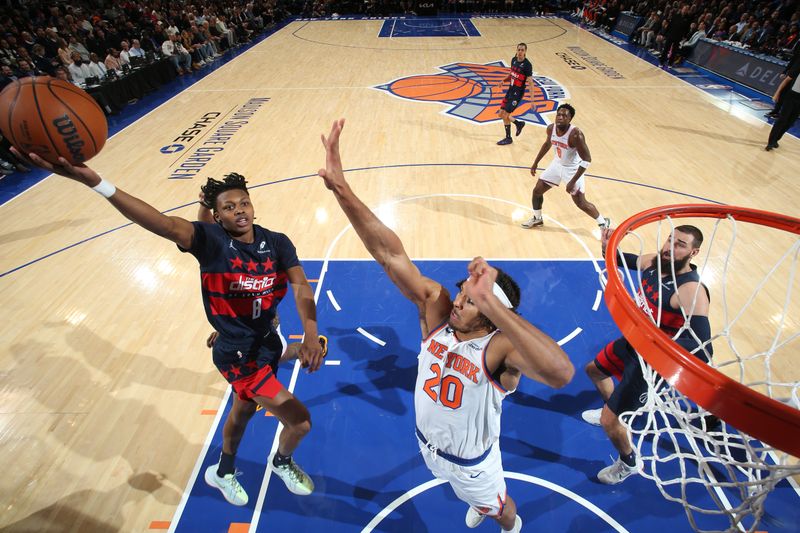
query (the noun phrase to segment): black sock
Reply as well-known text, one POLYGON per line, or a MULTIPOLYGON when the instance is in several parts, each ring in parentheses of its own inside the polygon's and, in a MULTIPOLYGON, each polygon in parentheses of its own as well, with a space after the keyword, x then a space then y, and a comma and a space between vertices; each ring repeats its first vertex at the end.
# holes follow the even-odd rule
POLYGON ((291 460, 291 455, 284 456, 277 450, 273 459, 273 465, 276 467, 284 466, 289 464, 291 460))
POLYGON ((511 124, 503 126, 505 127, 506 137, 509 138, 511 137, 510 129, 510 125, 511 124))
POLYGON ((222 452, 220 456, 217 472, 217 477, 223 477, 228 474, 233 474, 235 471, 234 463, 235 455, 229 454, 222 452))
POLYGON ((636 466, 636 454, 633 450, 630 454, 626 455, 620 454, 620 458, 627 466, 632 467, 636 466))

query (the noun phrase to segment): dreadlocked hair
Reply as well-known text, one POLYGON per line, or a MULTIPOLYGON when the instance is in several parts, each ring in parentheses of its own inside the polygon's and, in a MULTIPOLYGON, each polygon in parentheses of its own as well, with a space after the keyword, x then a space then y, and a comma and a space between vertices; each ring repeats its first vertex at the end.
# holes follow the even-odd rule
POLYGON ((247 193, 248 192, 245 177, 237 173, 230 173, 225 175, 222 181, 209 177, 205 185, 201 187, 204 198, 203 205, 209 209, 216 210, 216 203, 217 199, 220 194, 229 190, 242 190, 247 193))
MULTIPOLYGON (((513 307, 510 309, 513 313, 518 314, 517 310, 520 304, 521 298, 521 289, 514 279, 502 270, 495 267, 498 273, 496 282, 508 298, 513 307)), ((479 314, 480 325, 491 332, 499 328, 487 317, 482 313, 479 314)), ((457 283, 456 285, 460 290, 466 279, 457 283)))

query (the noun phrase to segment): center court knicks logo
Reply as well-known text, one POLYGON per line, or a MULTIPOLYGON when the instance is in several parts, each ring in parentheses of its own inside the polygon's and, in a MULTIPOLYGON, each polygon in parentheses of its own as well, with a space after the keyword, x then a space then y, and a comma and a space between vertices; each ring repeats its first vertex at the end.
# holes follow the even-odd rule
MULTIPOLYGON (((502 88, 495 86, 508 76, 509 68, 502 60, 485 64, 465 63, 455 63, 438 67, 443 73, 416 75, 400 78, 374 88, 386 91, 396 97, 419 102, 439 102, 449 107, 444 112, 455 117, 483 124, 501 120, 497 114, 508 87, 505 83, 502 88)), ((533 75, 534 93, 531 98, 530 91, 526 89, 522 104, 514 112, 515 118, 546 127, 547 123, 541 115, 555 112, 560 102, 570 97, 565 88, 558 82, 548 77, 533 75)))

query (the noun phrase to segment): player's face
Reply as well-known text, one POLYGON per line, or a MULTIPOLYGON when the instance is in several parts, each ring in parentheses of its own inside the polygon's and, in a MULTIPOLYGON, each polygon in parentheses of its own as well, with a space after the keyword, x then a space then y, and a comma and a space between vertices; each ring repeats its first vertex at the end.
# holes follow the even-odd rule
POLYGON ((567 109, 563 108, 557 111, 555 122, 557 127, 564 127, 568 126, 572 118, 570 113, 567 109))
POLYGON ((518 46, 517 48, 516 57, 518 61, 521 61, 525 59, 526 53, 526 48, 522 46, 518 46))
POLYGON ((674 269, 677 272, 685 268, 689 262, 700 250, 694 247, 694 239, 692 235, 678 231, 674 231, 674 239, 668 239, 664 244, 661 250, 659 257, 662 273, 670 273, 672 270, 672 260, 674 256, 674 269))
POLYGON ((476 330, 481 327, 480 313, 477 307, 462 289, 455 298, 453 302, 453 306, 448 321, 448 325, 454 330, 461 333, 468 333, 476 330))
POLYGON ((254 217, 254 210, 248 194, 242 190, 234 189, 222 193, 217 197, 216 206, 215 219, 222 224, 223 228, 233 235, 242 235, 252 230, 252 226, 254 217))

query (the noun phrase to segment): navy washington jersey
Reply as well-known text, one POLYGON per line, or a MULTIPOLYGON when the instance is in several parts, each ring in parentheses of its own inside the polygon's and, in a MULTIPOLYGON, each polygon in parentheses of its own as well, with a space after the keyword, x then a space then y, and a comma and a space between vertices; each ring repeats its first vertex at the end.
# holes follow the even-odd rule
POLYGON ((509 91, 515 90, 518 91, 524 91, 528 78, 532 76, 533 72, 532 67, 532 63, 526 58, 521 61, 517 60, 516 56, 514 56, 511 61, 511 70, 510 75, 511 77, 509 91))
MULTIPOLYGON (((642 271, 642 285, 640 294, 644 299, 654 320, 659 320, 659 297, 660 295, 660 329, 672 337, 684 325, 685 319, 680 309, 675 309, 670 304, 670 300, 680 286, 688 282, 700 282, 700 277, 696 265, 690 264, 691 271, 678 275, 674 281, 671 272, 662 270, 662 276, 659 281, 658 268, 655 263, 642 271), (661 285, 659 295, 659 284, 661 285)), ((687 340, 691 352, 698 344, 686 329, 678 339, 687 340)), ((692 302, 687 302, 684 309, 688 313, 692 302)), ((701 284, 707 295, 710 299, 707 288, 701 284)), ((705 359, 699 352, 697 356, 705 359)))
POLYGON ((277 306, 288 290, 288 269, 300 265, 294 245, 286 235, 254 225, 254 242, 249 244, 232 239, 220 225, 193 221, 195 230, 191 247, 188 251, 198 260, 200 267, 203 301, 208 320, 226 344, 234 346, 249 346, 272 330, 272 321, 276 314, 277 306))

